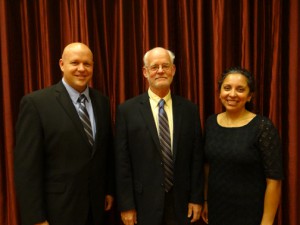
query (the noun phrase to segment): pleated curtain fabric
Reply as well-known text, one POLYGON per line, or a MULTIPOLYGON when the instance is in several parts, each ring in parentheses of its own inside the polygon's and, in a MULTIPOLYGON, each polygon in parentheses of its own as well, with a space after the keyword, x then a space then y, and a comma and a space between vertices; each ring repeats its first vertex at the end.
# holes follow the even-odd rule
POLYGON ((164 99, 161 99, 158 104, 159 104, 159 110, 158 114, 159 122, 159 136, 163 159, 164 164, 165 182, 165 191, 168 192, 171 188, 173 185, 173 175, 174 177, 173 170, 174 170, 173 165, 173 156, 171 150, 171 142, 169 126, 168 119, 167 115, 164 109, 164 105, 165 103, 164 99))
POLYGON ((88 138, 90 144, 93 146, 94 142, 93 134, 90 120, 89 115, 86 108, 85 102, 87 99, 85 95, 83 94, 81 95, 80 95, 77 101, 79 104, 79 108, 78 113, 81 120, 86 134, 88 138))

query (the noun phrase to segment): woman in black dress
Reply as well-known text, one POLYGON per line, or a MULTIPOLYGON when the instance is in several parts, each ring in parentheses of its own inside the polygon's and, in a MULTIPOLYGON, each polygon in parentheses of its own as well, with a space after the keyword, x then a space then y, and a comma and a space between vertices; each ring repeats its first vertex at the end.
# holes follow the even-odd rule
POLYGON ((251 103, 254 91, 254 79, 250 72, 241 68, 232 68, 223 73, 218 85, 220 93, 219 97, 226 111, 219 114, 210 116, 206 121, 205 134, 205 155, 206 159, 205 174, 205 201, 202 216, 203 220, 210 225, 272 225, 276 214, 280 199, 281 191, 281 180, 283 179, 282 158, 280 141, 278 133, 271 120, 265 117, 252 113, 248 107, 251 103))

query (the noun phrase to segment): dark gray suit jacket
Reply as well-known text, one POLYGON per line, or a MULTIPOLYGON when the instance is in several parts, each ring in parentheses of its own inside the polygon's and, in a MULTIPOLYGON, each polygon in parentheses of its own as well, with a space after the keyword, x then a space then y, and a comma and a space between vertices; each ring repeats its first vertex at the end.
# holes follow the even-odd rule
POLYGON ((27 225, 48 220, 51 225, 81 225, 85 223, 90 209, 97 224, 103 224, 104 208, 104 199, 106 194, 113 194, 112 140, 111 129, 110 109, 109 100, 94 89, 90 89, 90 96, 92 103, 97 127, 94 148, 90 146, 77 112, 63 84, 59 83, 48 88, 34 92, 23 97, 20 106, 20 111, 16 129, 15 164, 15 180, 17 197, 19 204, 22 224, 27 225))
MULTIPOLYGON (((116 170, 117 203, 121 211, 133 209, 137 210, 138 224, 147 225, 161 225, 164 206, 165 193, 163 185, 164 177, 161 150, 157 130, 151 108, 148 93, 144 93, 120 105, 117 112, 115 146, 116 170)), ((202 202, 203 188, 203 154, 200 121, 197 106, 184 98, 177 96, 172 96, 174 132, 173 133, 173 151, 175 161, 174 170, 174 184, 173 188, 174 198, 175 212, 178 217, 179 225, 188 224, 187 211, 189 202, 198 203, 202 202)))

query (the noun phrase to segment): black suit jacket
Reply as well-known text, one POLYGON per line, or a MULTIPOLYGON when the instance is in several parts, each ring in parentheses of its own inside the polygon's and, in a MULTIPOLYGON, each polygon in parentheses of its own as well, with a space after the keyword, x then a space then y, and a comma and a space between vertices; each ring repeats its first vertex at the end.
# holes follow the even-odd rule
MULTIPOLYGON (((119 208, 122 211, 133 209, 137 210, 138 224, 147 225, 160 225, 162 218, 164 206, 165 193, 163 185, 164 179, 161 150, 157 130, 151 108, 148 93, 144 93, 120 105, 117 112, 115 144, 117 197, 119 208)), ((174 184, 173 188, 175 212, 178 217, 179 224, 188 224, 187 214, 188 202, 199 203, 202 201, 203 183, 202 177, 203 156, 201 132, 199 116, 197 106, 184 98, 177 96, 172 96, 174 130, 173 135, 174 173, 174 184)))
POLYGON ((79 117, 68 93, 63 84, 59 83, 48 88, 31 93, 23 98, 20 105, 20 111, 16 129, 15 164, 15 180, 17 197, 19 202, 22 224, 26 225, 48 220, 50 224, 81 225, 85 223, 90 209, 97 224, 103 224, 105 194, 113 194, 112 147, 111 124, 109 100, 96 90, 90 89, 90 97, 92 102, 96 123, 96 134, 94 147, 90 146, 79 117))

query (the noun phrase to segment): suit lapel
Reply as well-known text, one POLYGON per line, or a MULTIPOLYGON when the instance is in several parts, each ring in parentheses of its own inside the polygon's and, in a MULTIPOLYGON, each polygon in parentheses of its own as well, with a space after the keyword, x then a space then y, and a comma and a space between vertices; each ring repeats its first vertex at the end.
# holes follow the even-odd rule
POLYGON ((99 138, 96 137, 102 136, 99 134, 97 134, 103 130, 102 126, 103 124, 101 123, 99 118, 104 118, 103 113, 100 106, 101 106, 101 98, 97 98, 95 95, 94 91, 91 89, 90 88, 89 92, 92 104, 95 121, 96 127, 95 142, 93 147, 93 151, 92 154, 94 154, 95 153, 97 144, 98 144, 99 138))
POLYGON ((172 96, 172 100, 173 116, 173 153, 174 159, 175 161, 178 147, 178 142, 180 133, 180 129, 182 121, 182 117, 183 113, 182 112, 182 108, 180 98, 176 97, 177 96, 172 96))
POLYGON ((160 153, 161 154, 159 138, 158 137, 157 129, 155 123, 155 119, 154 121, 152 110, 150 105, 148 93, 143 93, 145 94, 141 95, 140 106, 140 112, 145 121, 146 124, 149 130, 153 140, 156 146, 160 153))
POLYGON ((88 141, 88 139, 85 132, 81 121, 69 95, 62 82, 59 82, 56 86, 56 97, 58 101, 62 107, 68 115, 83 138, 88 146, 90 147, 90 145, 88 141))

